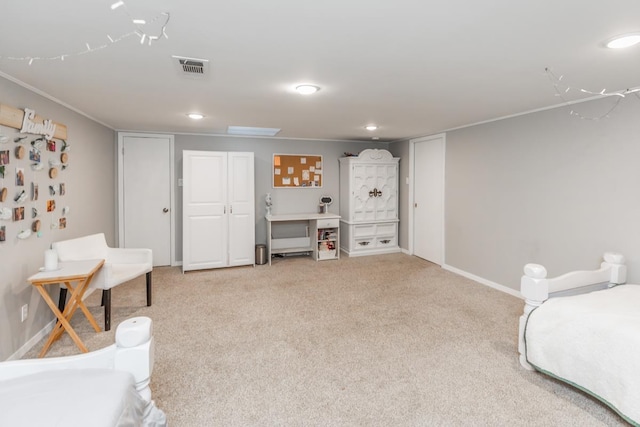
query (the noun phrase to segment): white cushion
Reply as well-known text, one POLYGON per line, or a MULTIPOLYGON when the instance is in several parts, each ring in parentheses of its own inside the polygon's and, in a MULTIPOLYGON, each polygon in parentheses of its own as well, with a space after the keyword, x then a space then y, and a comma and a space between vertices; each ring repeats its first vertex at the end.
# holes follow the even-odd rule
POLYGON ((52 247, 58 254, 59 261, 69 261, 95 259, 106 259, 108 247, 103 233, 91 235, 82 237, 53 243, 52 247))
POLYGON ((117 264, 105 263, 95 276, 89 286, 100 289, 109 289, 119 284, 126 282, 150 271, 151 271, 151 266, 147 264, 117 264))
POLYGON ((59 261, 72 261, 92 259, 104 259, 105 263, 92 279, 89 287, 106 290, 151 271, 153 267, 152 250, 144 248, 112 248, 107 245, 104 233, 99 233, 78 238, 53 243, 52 247, 58 254, 59 261))

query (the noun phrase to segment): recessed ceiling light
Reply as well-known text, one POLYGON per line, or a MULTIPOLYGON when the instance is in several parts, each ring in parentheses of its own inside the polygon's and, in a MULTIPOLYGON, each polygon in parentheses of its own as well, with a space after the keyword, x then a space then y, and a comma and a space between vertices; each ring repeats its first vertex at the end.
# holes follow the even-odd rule
POLYGON ((142 19, 133 19, 133 23, 137 25, 142 25, 146 24, 146 21, 142 19))
POLYGON ((304 85, 299 85, 295 87, 295 89, 299 94, 306 95, 312 94, 320 90, 320 87, 314 85, 306 84, 302 84, 304 85))
POLYGON ((636 44, 640 43, 640 33, 630 33, 632 34, 627 34, 615 37, 607 42, 606 45, 607 48, 618 49, 630 47, 636 44))
POLYGON ((204 115, 203 115, 199 113, 190 113, 186 115, 193 120, 199 120, 204 118, 204 115))
POLYGON ((378 129, 378 126, 373 124, 372 124, 365 126, 365 129, 369 131, 374 131, 378 129))

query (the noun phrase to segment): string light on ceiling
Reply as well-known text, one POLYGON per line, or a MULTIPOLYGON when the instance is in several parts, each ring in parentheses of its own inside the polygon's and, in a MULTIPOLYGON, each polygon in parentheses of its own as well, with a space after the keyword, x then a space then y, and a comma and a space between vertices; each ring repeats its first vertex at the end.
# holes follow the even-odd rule
POLYGON ((575 116, 581 119, 594 121, 606 118, 618 107, 620 103, 627 95, 632 94, 640 99, 638 92, 640 92, 640 88, 628 89, 620 91, 608 92, 604 89, 598 92, 588 90, 580 88, 575 88, 563 83, 564 76, 560 75, 558 78, 549 67, 545 68, 545 72, 553 86, 555 92, 555 96, 559 97, 565 105, 569 106, 577 102, 567 99, 568 94, 572 92, 583 94, 591 95, 595 97, 609 97, 613 96, 617 98, 614 104, 605 113, 600 116, 592 117, 584 116, 573 109, 570 111, 570 115, 575 116))
POLYGON ((124 1, 117 1, 109 7, 114 11, 118 9, 128 17, 131 23, 135 26, 136 30, 130 32, 114 38, 107 34, 106 37, 109 42, 98 46, 92 46, 88 43, 84 43, 87 49, 71 53, 66 53, 48 57, 44 56, 25 56, 21 57, 7 56, 0 56, 0 59, 16 61, 26 61, 30 66, 36 61, 52 61, 57 60, 64 61, 66 58, 83 55, 104 49, 114 44, 134 36, 139 37, 141 45, 147 42, 149 46, 154 42, 163 37, 169 39, 166 31, 171 15, 167 12, 162 12, 147 24, 149 25, 159 23, 159 30, 153 33, 149 33, 144 29, 147 25, 146 20, 139 19, 132 16, 124 1))

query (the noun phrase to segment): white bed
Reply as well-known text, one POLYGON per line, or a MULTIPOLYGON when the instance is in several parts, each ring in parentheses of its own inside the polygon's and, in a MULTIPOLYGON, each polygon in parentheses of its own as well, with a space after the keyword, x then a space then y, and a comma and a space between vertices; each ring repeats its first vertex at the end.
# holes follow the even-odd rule
POLYGON ((135 426, 158 427, 167 425, 166 416, 154 404, 149 386, 154 360, 154 343, 152 333, 152 321, 147 317, 136 317, 127 320, 118 325, 114 344, 101 350, 72 356, 10 361, 0 363, 0 425, 16 427, 50 426, 79 427, 135 426))
POLYGON ((547 271, 542 265, 526 264, 521 282, 521 292, 525 300, 524 314, 520 317, 519 334, 520 361, 523 367, 536 370, 561 380, 594 396, 612 408, 631 424, 638 426, 640 422, 640 299, 640 285, 626 284, 626 269, 624 256, 607 252, 599 269, 590 271, 575 271, 553 278, 547 278, 547 271))

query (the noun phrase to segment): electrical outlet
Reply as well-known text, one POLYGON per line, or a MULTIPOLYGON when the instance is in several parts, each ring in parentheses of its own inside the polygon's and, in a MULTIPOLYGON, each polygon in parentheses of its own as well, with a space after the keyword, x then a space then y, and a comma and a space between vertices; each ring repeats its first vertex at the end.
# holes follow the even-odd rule
POLYGON ((28 304, 26 304, 21 307, 21 321, 23 322, 27 319, 28 315, 28 304))

